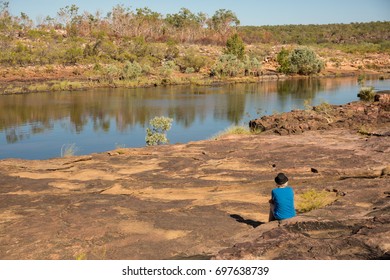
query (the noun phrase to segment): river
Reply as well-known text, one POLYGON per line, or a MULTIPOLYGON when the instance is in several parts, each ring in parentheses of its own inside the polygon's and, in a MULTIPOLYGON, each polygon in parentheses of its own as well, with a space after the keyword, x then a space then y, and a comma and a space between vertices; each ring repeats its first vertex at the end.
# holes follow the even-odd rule
MULTIPOLYGON (((357 94, 361 86, 355 77, 342 78, 312 79, 299 79, 280 81, 269 81, 252 84, 242 84, 200 87, 192 86, 177 86, 133 89, 94 89, 85 91, 69 92, 38 93, 18 95, 0 95, 0 159, 9 158, 40 159, 59 157, 66 147, 72 146, 75 155, 81 155, 112 150, 119 147, 145 147, 145 131, 149 124, 149 120, 156 116, 166 116, 174 119, 172 128, 167 135, 171 143, 185 143, 198 140, 208 139, 232 125, 248 125, 249 120, 265 115, 305 108, 305 105, 317 105, 325 101, 331 104, 344 104, 358 99, 357 94)), ((377 90, 390 89, 390 80, 375 79, 365 80, 365 86, 372 86, 377 90)))

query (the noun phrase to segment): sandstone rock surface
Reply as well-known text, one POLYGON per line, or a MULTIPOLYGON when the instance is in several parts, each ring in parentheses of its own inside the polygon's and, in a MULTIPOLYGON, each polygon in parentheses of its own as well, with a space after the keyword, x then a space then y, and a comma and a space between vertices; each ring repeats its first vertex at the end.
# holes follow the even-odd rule
MULTIPOLYGON (((135 149, 123 149, 119 152, 37 161, 10 159, 0 160, 0 259, 209 259, 388 259, 390 250, 390 176, 390 140, 384 133, 390 129, 385 109, 378 109, 379 121, 363 123, 376 134, 362 134, 353 129, 335 126, 330 129, 306 131, 300 134, 282 136, 270 133, 246 136, 227 136, 220 139, 183 144, 135 149), (286 172, 298 196, 308 189, 327 190, 335 194, 335 201, 326 207, 302 214, 288 221, 268 223, 268 201, 274 177, 277 172, 286 172)), ((354 108, 366 109, 365 105, 357 103, 354 108)), ((377 112, 370 104, 366 112, 377 112)), ((280 116, 288 120, 290 116, 280 116)))

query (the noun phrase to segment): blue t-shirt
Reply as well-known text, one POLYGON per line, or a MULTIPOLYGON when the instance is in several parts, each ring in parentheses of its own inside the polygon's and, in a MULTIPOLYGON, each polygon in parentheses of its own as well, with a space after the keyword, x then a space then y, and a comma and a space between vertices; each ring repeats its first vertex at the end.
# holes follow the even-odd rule
POLYGON ((290 187, 286 187, 282 188, 276 188, 272 190, 272 197, 274 205, 274 215, 275 219, 280 220, 291 218, 295 216, 296 216, 295 208, 294 203, 294 193, 292 188, 290 187))

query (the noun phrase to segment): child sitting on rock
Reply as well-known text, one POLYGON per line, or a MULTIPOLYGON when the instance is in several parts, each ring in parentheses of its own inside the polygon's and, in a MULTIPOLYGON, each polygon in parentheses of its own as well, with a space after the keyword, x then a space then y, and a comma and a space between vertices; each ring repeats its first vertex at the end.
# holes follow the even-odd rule
POLYGON ((292 187, 288 186, 288 178, 283 173, 279 173, 275 179, 276 185, 277 183, 277 188, 273 189, 271 194, 270 207, 270 212, 269 221, 282 220, 294 217, 296 215, 294 203, 294 192, 292 187))

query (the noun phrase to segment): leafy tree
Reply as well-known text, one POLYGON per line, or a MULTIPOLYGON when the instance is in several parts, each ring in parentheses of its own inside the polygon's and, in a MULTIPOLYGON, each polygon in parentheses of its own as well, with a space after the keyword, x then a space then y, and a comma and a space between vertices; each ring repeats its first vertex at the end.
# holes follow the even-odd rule
POLYGON ((195 22, 197 22, 197 16, 190 11, 189 9, 185 8, 181 8, 179 12, 175 14, 168 14, 166 17, 166 21, 173 26, 177 28, 182 28, 190 25, 195 22))
POLYGON ((0 1, 0 36, 2 32, 4 35, 9 35, 13 33, 15 28, 13 18, 10 13, 9 10, 9 2, 0 1))
POLYGON ((172 125, 173 119, 165 117, 161 116, 163 117, 156 117, 151 120, 150 119, 149 125, 150 123, 151 128, 147 128, 146 132, 146 136, 145 140, 147 145, 150 146, 165 144, 169 142, 167 138, 166 133, 170 130, 172 125))
POLYGON ((206 15, 202 13, 194 14, 189 9, 185 8, 181 8, 179 12, 175 14, 168 14, 166 17, 166 21, 173 29, 176 34, 176 38, 178 34, 181 41, 189 41, 194 40, 196 36, 200 31, 203 27, 203 26, 206 21, 206 15))
POLYGON ((27 31, 31 29, 33 26, 33 22, 29 17, 28 15, 22 12, 19 17, 18 20, 20 26, 23 31, 27 31))
POLYGON ((76 19, 77 14, 78 16, 78 11, 79 9, 74 3, 73 5, 64 7, 65 8, 60 8, 60 9, 57 13, 58 16, 61 23, 62 23, 66 26, 76 19))
POLYGON ((218 9, 212 17, 209 24, 211 28, 215 31, 220 34, 221 38, 221 39, 226 40, 227 35, 231 32, 231 30, 240 24, 240 22, 236 15, 230 10, 222 9, 218 9))
POLYGON ((224 51, 225 54, 231 54, 237 56, 241 61, 244 57, 245 53, 245 45, 243 41, 240 36, 236 33, 230 37, 227 41, 226 43, 226 47, 224 51))
POLYGON ((60 22, 62 24, 66 27, 68 34, 73 37, 77 35, 78 33, 77 23, 78 17, 78 13, 79 7, 78 7, 74 4, 70 5, 72 6, 67 6, 63 8, 60 9, 57 14, 60 22))

